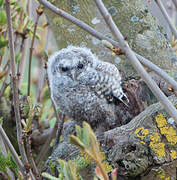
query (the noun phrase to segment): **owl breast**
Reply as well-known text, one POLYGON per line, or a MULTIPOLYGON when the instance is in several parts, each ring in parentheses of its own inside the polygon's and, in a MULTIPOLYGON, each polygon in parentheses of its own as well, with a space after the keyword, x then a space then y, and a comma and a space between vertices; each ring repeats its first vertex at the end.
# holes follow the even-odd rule
POLYGON ((53 85, 54 88, 52 96, 57 105, 64 114, 80 123, 83 121, 86 121, 90 123, 92 127, 96 127, 100 122, 105 123, 105 126, 111 126, 115 123, 116 119, 116 117, 115 110, 113 105, 109 104, 105 98, 101 98, 88 86, 80 82, 74 82, 74 83, 69 80, 69 81, 64 78, 60 78, 60 80, 54 82, 53 85))

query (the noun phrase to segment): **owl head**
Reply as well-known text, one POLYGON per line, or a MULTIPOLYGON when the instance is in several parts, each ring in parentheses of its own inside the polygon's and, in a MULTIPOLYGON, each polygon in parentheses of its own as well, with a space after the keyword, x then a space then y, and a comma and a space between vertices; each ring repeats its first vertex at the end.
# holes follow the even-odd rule
POLYGON ((61 50, 57 52, 49 58, 48 65, 48 73, 49 79, 53 76, 59 77, 62 76, 66 76, 72 79, 73 81, 77 79, 77 78, 82 72, 87 70, 87 68, 91 67, 93 64, 93 59, 95 59, 97 58, 89 49, 85 48, 78 47, 72 46, 68 46, 68 47, 61 50))

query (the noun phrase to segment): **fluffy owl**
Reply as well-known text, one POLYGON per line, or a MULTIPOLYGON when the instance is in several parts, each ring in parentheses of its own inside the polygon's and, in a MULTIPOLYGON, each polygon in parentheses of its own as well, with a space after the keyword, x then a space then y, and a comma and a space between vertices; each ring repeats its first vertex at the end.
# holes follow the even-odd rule
POLYGON ((53 54, 49 59, 47 67, 47 71, 50 87, 51 92, 51 96, 56 106, 59 106, 62 113, 74 120, 80 124, 82 121, 86 121, 91 124, 93 128, 97 127, 100 123, 106 127, 110 127, 115 125, 117 123, 118 115, 116 108, 120 102, 127 104, 128 100, 122 89, 121 84, 121 77, 117 68, 113 64, 99 60, 89 49, 85 48, 72 46, 67 47, 53 54))

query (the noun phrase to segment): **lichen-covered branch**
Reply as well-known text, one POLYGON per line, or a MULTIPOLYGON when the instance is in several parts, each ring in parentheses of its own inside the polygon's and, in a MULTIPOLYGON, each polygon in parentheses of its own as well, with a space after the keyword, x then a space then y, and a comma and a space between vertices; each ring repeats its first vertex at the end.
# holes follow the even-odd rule
MULTIPOLYGON (((176 122, 165 113, 163 107, 159 102, 150 106, 136 117, 129 123, 125 125, 106 132, 105 133, 105 143, 107 148, 111 148, 110 152, 112 152, 107 154, 116 168, 117 167, 122 174, 128 176, 136 176, 140 174, 144 176, 148 175, 142 174, 148 170, 150 175, 155 168, 158 169, 155 174, 157 175, 161 168, 167 164, 174 164, 176 163, 175 159, 177 159, 177 153, 176 149, 177 143, 177 135, 176 122)), ((176 106, 177 104, 177 98, 173 95, 170 99, 172 103, 176 106)), ((174 174, 168 175, 172 178, 176 179, 176 174, 172 173, 174 174)))

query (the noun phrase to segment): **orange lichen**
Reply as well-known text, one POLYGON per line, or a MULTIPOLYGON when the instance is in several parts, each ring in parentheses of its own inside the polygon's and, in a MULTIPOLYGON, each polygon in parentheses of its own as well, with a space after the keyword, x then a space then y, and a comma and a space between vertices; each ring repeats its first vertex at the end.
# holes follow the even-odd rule
POLYGON ((156 119, 157 125, 160 129, 161 134, 164 135, 165 135, 165 136, 167 140, 167 141, 171 143, 171 145, 175 145, 177 142, 177 138, 176 131, 173 127, 168 124, 167 123, 166 119, 164 118, 163 114, 159 114, 155 119, 156 119))
POLYGON ((155 119, 157 123, 157 126, 160 128, 165 126, 166 124, 167 126, 167 122, 163 115, 164 114, 161 114, 157 115, 155 119))
POLYGON ((160 138, 158 134, 159 133, 154 132, 156 133, 152 133, 154 134, 150 136, 151 141, 149 146, 156 155, 161 158, 165 156, 165 144, 161 142, 160 138))
POLYGON ((171 150, 170 153, 171 159, 173 159, 173 160, 177 158, 177 152, 175 150, 171 150))
POLYGON ((138 135, 136 136, 139 137, 142 141, 145 137, 145 136, 149 134, 149 130, 144 128, 145 127, 139 127, 141 128, 137 128, 134 133, 134 134, 138 135))

